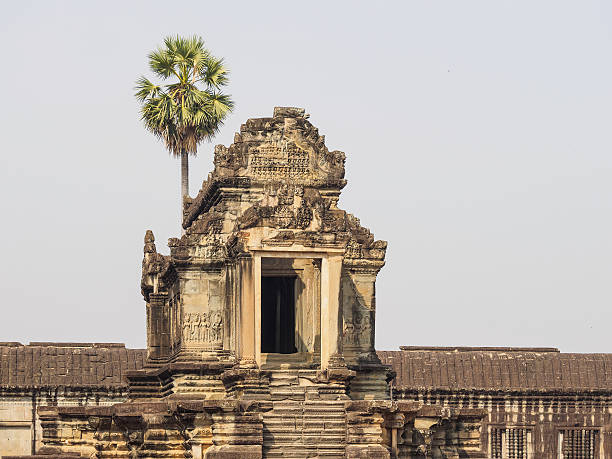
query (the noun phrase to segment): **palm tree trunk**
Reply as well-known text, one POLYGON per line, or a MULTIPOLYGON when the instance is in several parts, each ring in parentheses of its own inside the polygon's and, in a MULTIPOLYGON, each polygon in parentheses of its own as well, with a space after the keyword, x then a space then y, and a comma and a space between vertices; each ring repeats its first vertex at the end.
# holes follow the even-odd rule
MULTIPOLYGON (((185 197, 189 196, 189 188, 188 165, 188 153, 182 150, 181 155, 181 205, 185 197)), ((181 206, 181 214, 182 212, 182 204, 181 206)))

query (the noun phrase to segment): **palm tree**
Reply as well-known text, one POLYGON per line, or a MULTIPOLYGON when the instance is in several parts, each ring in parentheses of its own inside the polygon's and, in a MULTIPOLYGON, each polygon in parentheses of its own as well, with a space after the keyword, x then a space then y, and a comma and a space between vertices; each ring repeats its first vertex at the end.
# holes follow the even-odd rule
POLYGON ((228 83, 228 71, 223 64, 223 60, 213 57, 205 47, 202 38, 195 36, 188 38, 178 36, 164 38, 164 45, 148 55, 150 70, 163 81, 172 80, 168 83, 158 85, 143 76, 137 81, 135 96, 141 104, 141 114, 146 128, 163 141, 170 154, 181 158, 181 202, 189 193, 188 180, 188 155, 196 155, 198 144, 204 140, 210 140, 217 132, 234 105, 230 96, 221 92, 221 88, 228 83))

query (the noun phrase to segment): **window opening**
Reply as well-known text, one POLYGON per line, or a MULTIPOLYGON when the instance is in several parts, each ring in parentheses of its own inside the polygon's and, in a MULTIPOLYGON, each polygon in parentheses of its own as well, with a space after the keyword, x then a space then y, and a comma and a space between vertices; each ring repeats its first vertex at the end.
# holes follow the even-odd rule
POLYGON ((560 444, 561 448, 560 459, 596 459, 598 458, 596 442, 597 442, 599 431, 595 429, 565 429, 560 431, 560 444))
POLYGON ((491 445, 491 457, 497 459, 529 459, 528 452, 531 434, 530 429, 524 428, 492 428, 490 441, 491 445))

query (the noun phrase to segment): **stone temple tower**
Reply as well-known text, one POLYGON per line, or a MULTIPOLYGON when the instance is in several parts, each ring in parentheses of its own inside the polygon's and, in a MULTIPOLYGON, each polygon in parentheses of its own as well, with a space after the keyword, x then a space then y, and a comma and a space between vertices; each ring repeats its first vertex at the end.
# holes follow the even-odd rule
POLYGON ((339 195, 346 184, 343 152, 330 151, 303 109, 276 107, 272 117, 249 119, 235 136, 233 145, 215 147, 214 167, 195 198, 184 200, 183 236, 169 240, 170 255, 158 254, 152 231, 146 231, 141 289, 146 303, 147 361, 144 368, 128 372, 129 401, 107 407, 50 407, 39 410, 47 452, 102 458, 129 458, 144 457, 228 459, 274 457, 309 458, 350 458, 483 457, 480 452, 480 412, 425 407, 415 402, 391 401, 388 386, 392 371, 380 361, 374 349, 376 276, 384 264, 387 242, 379 241, 352 215, 338 208, 339 195))
POLYGON ((235 390, 250 396, 270 390, 264 385, 243 385, 242 378, 256 374, 249 370, 308 370, 334 382, 334 391, 354 399, 387 398, 387 368, 381 365, 374 348, 375 284, 377 274, 383 266, 387 242, 378 240, 352 215, 338 208, 337 203, 344 185, 344 152, 327 150, 323 138, 307 119, 303 109, 277 107, 272 118, 250 119, 243 125, 229 148, 220 145, 215 148, 214 169, 195 198, 185 201, 183 224, 186 233, 179 239, 169 239, 170 256, 156 253, 152 232, 146 232, 142 290, 147 306, 147 328, 149 360, 152 367, 180 363, 181 372, 170 371, 171 390, 176 393, 196 391, 207 398, 225 396, 221 374, 228 368, 247 371, 234 382, 235 390), (194 378, 194 374, 201 374, 205 362, 207 378, 194 378))

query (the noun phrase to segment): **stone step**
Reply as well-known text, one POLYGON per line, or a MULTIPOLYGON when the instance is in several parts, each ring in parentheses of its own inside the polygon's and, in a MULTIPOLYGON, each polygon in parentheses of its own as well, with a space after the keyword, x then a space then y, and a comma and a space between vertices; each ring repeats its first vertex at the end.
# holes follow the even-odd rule
POLYGON ((281 401, 273 401, 273 410, 268 413, 276 412, 286 412, 301 413, 307 415, 317 415, 321 413, 332 414, 344 414, 345 412, 343 408, 328 407, 324 405, 315 407, 304 407, 302 403, 294 401, 283 400, 281 401))
POLYGON ((265 418, 264 421, 264 429, 273 430, 296 426, 300 429, 307 430, 337 429, 346 430, 346 423, 344 418, 339 417, 332 419, 323 418, 315 419, 304 419, 300 417, 292 416, 277 416, 279 417, 265 418))
POLYGON ((292 443, 298 441, 306 443, 306 439, 311 439, 316 443, 321 443, 323 438, 329 437, 346 439, 346 428, 342 427, 325 429, 309 429, 307 430, 301 429, 299 425, 293 425, 289 426, 279 426, 273 429, 264 429, 263 435, 265 439, 273 439, 275 444, 282 441, 286 442, 288 441, 292 443))
POLYGON ((322 433, 318 435, 314 434, 306 436, 299 436, 294 433, 277 433, 273 434, 264 432, 263 438, 265 444, 278 447, 279 446, 324 446, 329 447, 333 445, 343 445, 346 440, 346 436, 344 433, 340 434, 330 434, 322 433))
POLYGON ((297 444, 302 445, 330 445, 343 444, 346 439, 346 432, 340 428, 339 430, 331 432, 319 432, 313 431, 308 434, 302 433, 298 430, 288 431, 270 432, 264 430, 263 436, 264 444, 277 445, 297 444))
POLYGON ((302 407, 297 406, 295 407, 288 407, 276 408, 264 414, 264 419, 271 417, 284 416, 303 417, 304 413, 302 407))
MULTIPOLYGON (((284 396, 301 397, 299 401, 306 401, 306 396, 307 392, 303 390, 295 390, 289 386, 279 386, 275 388, 271 387, 270 388, 269 392, 271 396, 275 396, 279 397, 284 396)), ((308 400, 312 400, 312 396, 308 400)), ((319 400, 318 398, 314 400, 319 400)))
POLYGON ((309 388, 311 391, 313 386, 276 386, 270 390, 274 409, 264 414, 263 438, 264 442, 264 457, 303 458, 338 458, 345 457, 345 447, 347 435, 347 428, 345 406, 344 401, 310 400, 292 400, 305 392, 302 388, 309 388), (275 400, 275 397, 285 397, 281 400, 275 400))
POLYGON ((305 401, 305 393, 297 393, 290 391, 274 391, 270 390, 270 397, 272 401, 288 400, 301 401, 305 401))
POLYGON ((307 418, 315 417, 316 418, 324 416, 326 417, 338 417, 345 418, 345 411, 338 409, 330 409, 323 407, 316 409, 304 409, 304 407, 298 405, 296 406, 283 406, 275 407, 270 411, 264 415, 265 417, 276 416, 299 416, 307 418))
POLYGON ((304 409, 304 415, 309 416, 307 415, 311 415, 318 416, 316 415, 341 414, 345 414, 344 408, 340 409, 332 407, 321 406, 319 407, 312 407, 314 408, 306 407, 304 409))
POLYGON ((270 374, 309 374, 316 375, 318 371, 318 370, 314 369, 298 368, 295 368, 291 369, 275 369, 269 370, 270 374))
POLYGON ((318 459, 343 459, 346 457, 344 447, 324 450, 320 448, 290 450, 284 447, 282 448, 272 448, 270 449, 264 448, 264 452, 263 457, 268 458, 298 458, 303 459, 307 458, 318 459))
POLYGON ((296 376, 288 376, 290 375, 282 377, 270 378, 270 384, 269 384, 271 389, 277 386, 295 386, 299 387, 299 378, 296 376))
POLYGON ((293 384, 286 383, 288 384, 282 383, 282 384, 277 380, 274 381, 270 382, 269 389, 270 387, 270 391, 287 390, 292 390, 290 391, 305 393, 307 386, 301 386, 297 383, 293 384))
POLYGON ((345 409, 343 404, 341 405, 327 405, 323 403, 316 405, 308 405, 308 401, 305 401, 303 408, 305 414, 315 413, 314 414, 323 412, 326 413, 345 413, 345 409))
POLYGON ((318 448, 306 448, 291 450, 284 448, 264 448, 264 457, 269 458, 298 458, 302 459, 307 458, 311 458, 340 459, 345 457, 345 451, 344 447, 326 449, 318 448))
POLYGON ((270 372, 269 375, 271 381, 273 380, 294 378, 298 378, 315 379, 318 373, 314 370, 276 370, 270 372))
POLYGON ((316 418, 304 419, 303 417, 295 416, 275 416, 273 417, 268 417, 264 418, 264 428, 267 428, 271 430, 278 427, 283 428, 287 425, 288 426, 298 425, 300 428, 309 429, 337 428, 346 429, 346 423, 345 418, 339 416, 332 418, 316 418))

